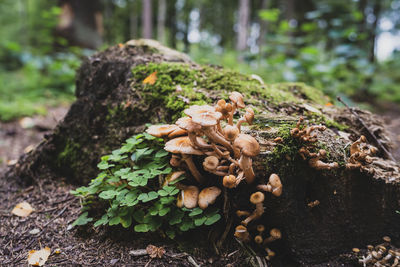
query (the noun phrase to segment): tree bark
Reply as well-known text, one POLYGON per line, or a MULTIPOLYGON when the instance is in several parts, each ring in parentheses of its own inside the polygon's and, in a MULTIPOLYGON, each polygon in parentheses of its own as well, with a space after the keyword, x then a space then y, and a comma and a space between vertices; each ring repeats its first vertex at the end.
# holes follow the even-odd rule
POLYGON ((142 34, 143 38, 147 39, 151 39, 152 37, 152 0, 143 0, 142 5, 142 34))
POLYGON ((163 44, 165 44, 165 23, 166 19, 167 5, 166 0, 159 0, 158 12, 157 23, 157 39, 163 44))
MULTIPOLYGON (((271 173, 277 173, 281 178, 284 192, 279 198, 266 193, 265 213, 257 222, 265 225, 267 229, 278 228, 284 233, 282 239, 271 244, 271 249, 280 255, 273 260, 273 266, 295 266, 321 263, 337 258, 339 254, 350 252, 353 247, 363 248, 367 244, 379 242, 383 235, 390 235, 394 241, 400 238, 400 217, 396 212, 400 207, 400 177, 398 165, 380 158, 372 165, 375 172, 371 174, 346 170, 344 166, 348 156, 346 150, 351 141, 336 134, 339 130, 332 128, 318 134, 319 141, 326 146, 330 161, 340 162, 342 167, 329 171, 316 171, 297 154, 298 147, 284 143, 276 147, 285 147, 281 153, 269 144, 287 124, 294 125, 301 114, 307 117, 307 111, 318 109, 327 118, 349 125, 347 132, 356 137, 365 133, 352 115, 346 110, 335 107, 328 108, 311 101, 309 97, 316 97, 318 91, 307 94, 302 84, 281 84, 273 88, 281 94, 300 97, 299 102, 272 102, 272 98, 264 96, 260 93, 252 95, 247 91, 254 87, 265 93, 266 87, 244 75, 213 67, 197 65, 185 55, 162 46, 154 41, 129 41, 123 46, 112 47, 85 60, 78 72, 77 79, 76 101, 64 119, 36 149, 22 156, 17 164, 6 173, 7 179, 21 179, 26 182, 37 180, 45 176, 54 178, 65 177, 73 183, 85 184, 98 174, 96 166, 101 156, 109 153, 132 135, 144 131, 146 123, 172 123, 175 115, 179 114, 185 106, 176 111, 155 96, 163 97, 167 94, 161 83, 151 87, 142 84, 144 78, 151 72, 149 63, 175 62, 173 66, 197 72, 196 78, 205 79, 196 89, 196 97, 213 104, 228 92, 223 89, 229 84, 229 90, 241 90, 260 113, 255 120, 257 128, 243 127, 244 131, 254 136, 260 142, 261 154, 252 160, 257 182, 265 182, 271 173), (306 204, 316 200, 321 203, 312 209, 306 204), (141 67, 141 71, 133 72, 132 68, 141 67), (246 81, 251 83, 246 85, 239 85, 246 81), (232 83, 236 79, 242 83, 232 83)), ((253 185, 242 184, 228 193, 234 213, 237 209, 254 209, 248 202, 249 194, 256 190, 253 185)), ((172 80, 181 83, 189 82, 190 86, 195 86, 185 71, 180 72, 170 66, 159 68, 160 82, 167 81, 165 87, 170 86, 172 80)), ((357 110, 369 127, 378 133, 379 138, 385 138, 385 128, 380 119, 373 114, 357 110)), ((179 99, 191 97, 173 87, 169 97, 175 96, 179 99)), ((239 224, 241 220, 233 215, 235 225, 239 224)))
POLYGON ((241 52, 245 50, 247 47, 247 33, 249 24, 250 10, 250 4, 249 0, 239 0, 238 20, 237 41, 237 50, 241 52))

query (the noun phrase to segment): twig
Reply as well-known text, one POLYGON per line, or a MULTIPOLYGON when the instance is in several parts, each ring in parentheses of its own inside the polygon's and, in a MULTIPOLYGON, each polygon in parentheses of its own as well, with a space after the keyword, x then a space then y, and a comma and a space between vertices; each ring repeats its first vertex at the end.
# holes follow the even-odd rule
POLYGON ((129 251, 129 254, 133 256, 141 256, 148 255, 148 253, 147 253, 146 249, 136 249, 138 250, 133 250, 129 251))
POLYGON ((200 265, 196 263, 196 262, 192 256, 188 256, 188 260, 190 264, 191 263, 193 266, 197 267, 200 267, 200 265))
POLYGON ((366 130, 370 136, 371 137, 373 138, 378 147, 384 151, 384 153, 390 160, 395 161, 396 161, 393 156, 383 145, 380 141, 375 135, 367 126, 366 124, 358 114, 342 100, 340 96, 338 96, 337 99, 340 102, 355 116, 360 123, 366 130))

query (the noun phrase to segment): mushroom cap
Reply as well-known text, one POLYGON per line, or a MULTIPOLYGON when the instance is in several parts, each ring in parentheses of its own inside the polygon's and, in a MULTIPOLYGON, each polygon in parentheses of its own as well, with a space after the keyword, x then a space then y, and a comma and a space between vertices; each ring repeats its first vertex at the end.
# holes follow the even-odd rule
POLYGON ((193 122, 201 125, 202 126, 212 126, 217 124, 220 119, 221 119, 222 115, 221 113, 216 111, 214 107, 207 105, 198 106, 200 105, 194 105, 189 108, 184 110, 185 114, 191 117, 193 122))
POLYGON ((255 243, 260 244, 263 242, 263 239, 261 235, 256 235, 254 238, 255 243))
POLYGON ((200 193, 198 197, 198 204, 201 209, 205 209, 211 204, 215 203, 215 202, 217 198, 221 193, 221 189, 218 188, 218 187, 212 186, 214 187, 208 187, 203 189, 200 193))
POLYGON ((238 225, 237 227, 236 225, 234 236, 239 239, 239 240, 244 241, 249 238, 249 234, 247 229, 246 227, 242 225, 238 225))
POLYGON ((182 207, 183 206, 189 209, 194 208, 198 205, 197 204, 199 196, 199 189, 195 186, 188 186, 183 190, 182 189, 181 194, 179 194, 177 204, 178 207, 182 207), (179 205, 181 200, 181 206, 179 205))
POLYGON ((168 138, 172 139, 173 138, 178 137, 176 136, 181 136, 187 134, 187 131, 184 129, 179 128, 173 131, 169 134, 168 133, 168 138))
POLYGON ((220 99, 217 103, 216 107, 215 105, 215 110, 223 115, 223 117, 227 117, 232 110, 233 108, 231 104, 229 102, 228 105, 224 99, 220 99))
POLYGON ((177 153, 195 155, 201 155, 204 153, 203 152, 194 148, 191 144, 191 142, 188 136, 184 136, 182 137, 178 137, 168 141, 165 145, 164 149, 169 152, 173 153, 177 153))
POLYGON ((209 156, 205 158, 203 162, 203 166, 205 170, 214 170, 218 167, 219 163, 219 159, 217 157, 213 156, 209 156))
POLYGON ((246 107, 245 106, 245 105, 243 101, 243 95, 240 93, 235 91, 230 94, 229 99, 237 105, 237 107, 242 108, 246 107))
POLYGON ((274 173, 270 175, 269 180, 269 184, 274 188, 282 186, 282 184, 280 178, 277 174, 274 173))
POLYGON ((179 129, 180 128, 176 125, 171 125, 166 124, 162 125, 153 125, 149 127, 146 131, 149 134, 156 137, 160 137, 169 135, 169 134, 175 130, 179 129))
POLYGON ((224 135, 227 140, 231 141, 235 140, 235 139, 240 133, 239 128, 233 125, 226 125, 223 130, 224 131, 224 135))
POLYGON ((235 139, 234 143, 234 147, 239 149, 243 155, 251 157, 257 156, 260 152, 260 148, 259 144, 255 138, 247 134, 239 134, 237 138, 235 139))
POLYGON ((223 181, 223 186, 228 188, 232 188, 236 186, 236 177, 233 175, 226 175, 228 176, 224 176, 223 181))
POLYGON ((258 204, 263 202, 265 197, 263 193, 258 191, 258 192, 253 193, 250 197, 250 202, 253 204, 258 204))
POLYGON ((248 124, 251 125, 253 123, 254 117, 254 110, 251 108, 246 108, 246 112, 244 116, 248 124))
POLYGON ((257 225, 257 229, 256 227, 257 231, 262 232, 265 230, 265 226, 260 224, 261 225, 257 225))
POLYGON ((281 232, 280 230, 276 228, 272 228, 270 231, 271 238, 272 237, 275 239, 280 239, 281 237, 281 232))
POLYGON ((176 171, 171 173, 170 173, 166 178, 163 184, 163 186, 165 186, 174 181, 180 177, 184 174, 186 173, 183 171, 176 171))
POLYGON ((190 132, 194 131, 198 131, 201 130, 201 125, 194 123, 190 117, 181 117, 174 123, 181 128, 186 130, 190 132))

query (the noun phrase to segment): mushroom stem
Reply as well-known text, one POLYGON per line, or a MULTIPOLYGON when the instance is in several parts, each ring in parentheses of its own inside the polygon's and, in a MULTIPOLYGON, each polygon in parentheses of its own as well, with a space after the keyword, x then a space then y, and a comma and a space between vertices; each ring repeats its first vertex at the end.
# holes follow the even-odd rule
POLYGON ((243 117, 241 117, 237 122, 236 126, 239 130, 240 133, 241 131, 241 126, 242 124, 247 122, 247 120, 243 117))
POLYGON ((236 111, 237 107, 236 103, 234 102, 232 105, 232 111, 229 113, 228 122, 229 125, 233 125, 233 116, 236 111))
POLYGON ((245 178, 247 183, 250 184, 254 181, 255 177, 255 175, 252 166, 252 159, 249 157, 242 154, 239 160, 239 166, 244 173, 245 178))
POLYGON ((264 211, 263 203, 257 203, 256 206, 256 208, 251 215, 246 218, 246 219, 241 222, 243 225, 247 226, 250 221, 260 218, 264 211))
POLYGON ((213 126, 207 126, 209 127, 204 127, 204 132, 207 137, 212 141, 216 143, 220 144, 227 148, 229 151, 233 152, 233 147, 226 139, 216 132, 213 126))
POLYGON ((192 159, 192 155, 182 154, 182 159, 184 160, 188 167, 192 175, 193 175, 197 182, 201 184, 204 180, 202 176, 198 170, 197 169, 192 159))

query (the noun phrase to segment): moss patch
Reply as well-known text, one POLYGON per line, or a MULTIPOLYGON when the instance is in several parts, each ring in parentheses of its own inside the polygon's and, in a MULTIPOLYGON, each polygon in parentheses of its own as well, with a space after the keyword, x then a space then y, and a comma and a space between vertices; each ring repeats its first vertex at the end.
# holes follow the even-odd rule
POLYGON ((299 103, 306 101, 322 104, 326 103, 327 99, 319 90, 301 83, 262 84, 248 75, 241 74, 237 72, 225 69, 208 66, 197 66, 181 63, 150 63, 146 65, 139 65, 132 69, 134 80, 132 84, 132 89, 140 94, 143 99, 148 103, 165 106, 171 115, 173 120, 179 117, 187 105, 211 103, 217 99, 222 98, 227 99, 230 92, 235 91, 241 92, 245 97, 247 104, 251 104, 255 108, 256 112, 261 110, 266 104, 269 106, 279 106, 282 102, 299 103), (145 78, 156 70, 157 76, 156 82, 152 85, 142 83, 145 78))

